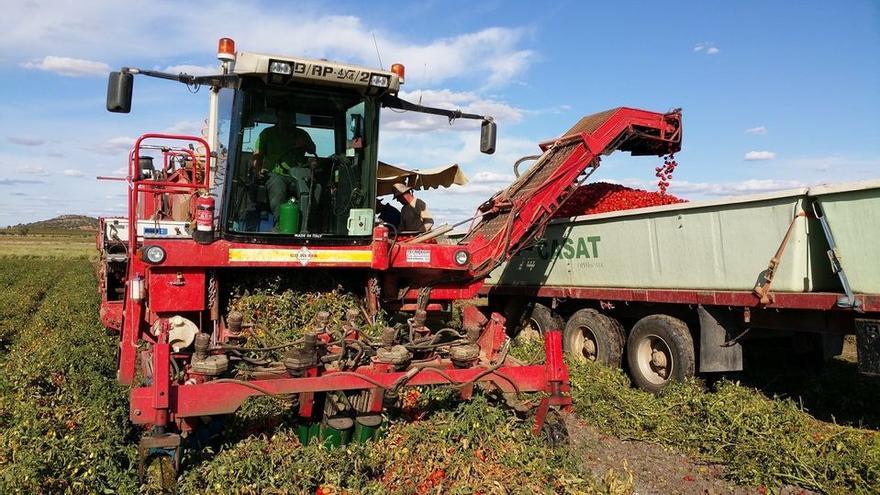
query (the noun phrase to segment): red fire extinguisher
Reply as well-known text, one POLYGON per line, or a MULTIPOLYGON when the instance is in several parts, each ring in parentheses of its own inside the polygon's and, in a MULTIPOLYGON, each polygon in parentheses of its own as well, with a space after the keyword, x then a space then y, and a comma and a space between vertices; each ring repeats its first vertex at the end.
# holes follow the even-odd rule
POLYGON ((196 228, 193 233, 193 237, 196 242, 203 244, 210 244, 214 239, 213 225, 214 221, 214 212, 215 202, 213 197, 207 193, 203 193, 198 196, 196 200, 196 213, 195 218, 196 228))

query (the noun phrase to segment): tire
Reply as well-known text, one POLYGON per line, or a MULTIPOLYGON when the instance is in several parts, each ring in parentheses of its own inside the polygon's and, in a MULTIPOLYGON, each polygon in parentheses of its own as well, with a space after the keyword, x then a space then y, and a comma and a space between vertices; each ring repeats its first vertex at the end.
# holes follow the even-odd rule
POLYGON ((695 356, 693 340, 687 325, 681 320, 665 315, 651 315, 643 318, 634 325, 627 340, 626 349, 627 361, 631 377, 637 388, 657 394, 672 381, 683 381, 694 376, 695 370, 695 356))
POLYGON ((594 361, 618 369, 621 365, 623 348, 624 343, 622 327, 619 323, 593 309, 580 309, 570 317, 565 326, 563 337, 564 348, 576 359, 584 361, 594 361))
POLYGON ((503 315, 506 319, 506 326, 509 334, 513 337, 517 336, 524 327, 524 323, 526 320, 526 313, 530 306, 529 301, 523 297, 511 297, 507 298, 490 298, 489 305, 492 310, 496 311, 503 315))
POLYGON ((524 319, 522 330, 527 332, 530 330, 537 333, 539 337, 543 338, 543 336, 547 331, 556 329, 561 331, 564 326, 564 321, 555 311, 540 303, 535 303, 528 315, 524 319))

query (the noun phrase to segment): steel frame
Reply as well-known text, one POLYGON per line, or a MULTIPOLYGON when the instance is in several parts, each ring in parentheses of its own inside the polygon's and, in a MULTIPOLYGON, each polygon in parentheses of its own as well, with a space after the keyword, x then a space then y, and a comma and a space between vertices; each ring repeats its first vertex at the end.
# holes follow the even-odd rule
MULTIPOLYGON (((775 299, 767 304, 762 304, 752 291, 736 291, 653 289, 612 288, 567 286, 523 286, 483 286, 479 292, 484 295, 496 294, 528 296, 543 298, 574 299, 587 299, 603 301, 646 303, 681 304, 751 308, 819 310, 841 312, 852 312, 852 308, 842 308, 836 303, 842 294, 823 292, 796 293, 786 292, 774 292, 775 299)), ((858 294, 854 296, 860 303, 860 309, 866 312, 880 312, 880 295, 868 294, 858 294)))

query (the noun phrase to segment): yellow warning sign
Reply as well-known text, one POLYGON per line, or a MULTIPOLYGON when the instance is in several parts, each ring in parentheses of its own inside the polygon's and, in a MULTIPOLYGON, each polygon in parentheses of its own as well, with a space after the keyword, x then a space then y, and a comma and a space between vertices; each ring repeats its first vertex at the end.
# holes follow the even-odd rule
POLYGON ((312 249, 304 246, 299 248, 284 249, 272 248, 268 249, 250 248, 229 248, 229 262, 253 262, 282 263, 297 262, 304 266, 312 264, 355 263, 371 264, 372 260, 372 251, 368 249, 359 250, 345 249, 312 249))

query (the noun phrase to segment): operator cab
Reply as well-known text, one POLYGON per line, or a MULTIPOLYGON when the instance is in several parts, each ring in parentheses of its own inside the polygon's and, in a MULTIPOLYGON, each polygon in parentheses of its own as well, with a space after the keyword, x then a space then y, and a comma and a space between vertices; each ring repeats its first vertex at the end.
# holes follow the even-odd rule
MULTIPOLYGON (((196 208, 185 209, 188 216, 202 222, 192 236, 199 242, 211 243, 218 226, 222 238, 239 242, 285 244, 369 244, 375 221, 379 112, 381 107, 432 114, 450 119, 481 119, 480 151, 490 154, 495 150, 496 125, 491 117, 454 110, 427 107, 400 99, 397 94, 404 77, 404 66, 395 64, 387 71, 328 61, 236 52, 232 39, 222 38, 219 45, 220 74, 196 76, 125 67, 109 75, 107 109, 115 113, 130 113, 134 74, 182 82, 192 87, 209 85, 211 101, 206 138, 153 134, 143 135, 138 143, 147 138, 196 141, 212 152, 210 179, 207 170, 201 176, 205 183, 169 184, 137 179, 154 196, 190 194, 198 198, 196 208), (215 216, 214 197, 221 208, 219 217, 215 216), (200 218, 192 212, 197 209, 204 212, 200 218)), ((193 155, 193 168, 197 159, 191 145, 187 154, 193 155)), ((138 144, 134 157, 147 148, 138 144)))
POLYGON ((229 124, 227 160, 221 220, 224 238, 249 242, 300 243, 311 241, 325 243, 368 243, 372 232, 375 204, 379 111, 382 95, 397 93, 400 81, 399 74, 321 60, 298 59, 239 52, 233 71, 241 78, 226 108, 220 108, 221 120, 227 112, 229 124))
POLYGON ((277 242, 285 238, 300 242, 305 239, 347 240, 368 239, 372 231, 375 200, 375 183, 378 124, 378 100, 373 96, 366 96, 354 90, 303 85, 276 86, 256 78, 244 80, 234 96, 227 163, 225 204, 223 222, 226 237, 277 242), (294 149, 284 161, 265 142, 271 138, 287 141, 294 149), (260 166, 255 168, 256 155, 262 155, 260 166))

